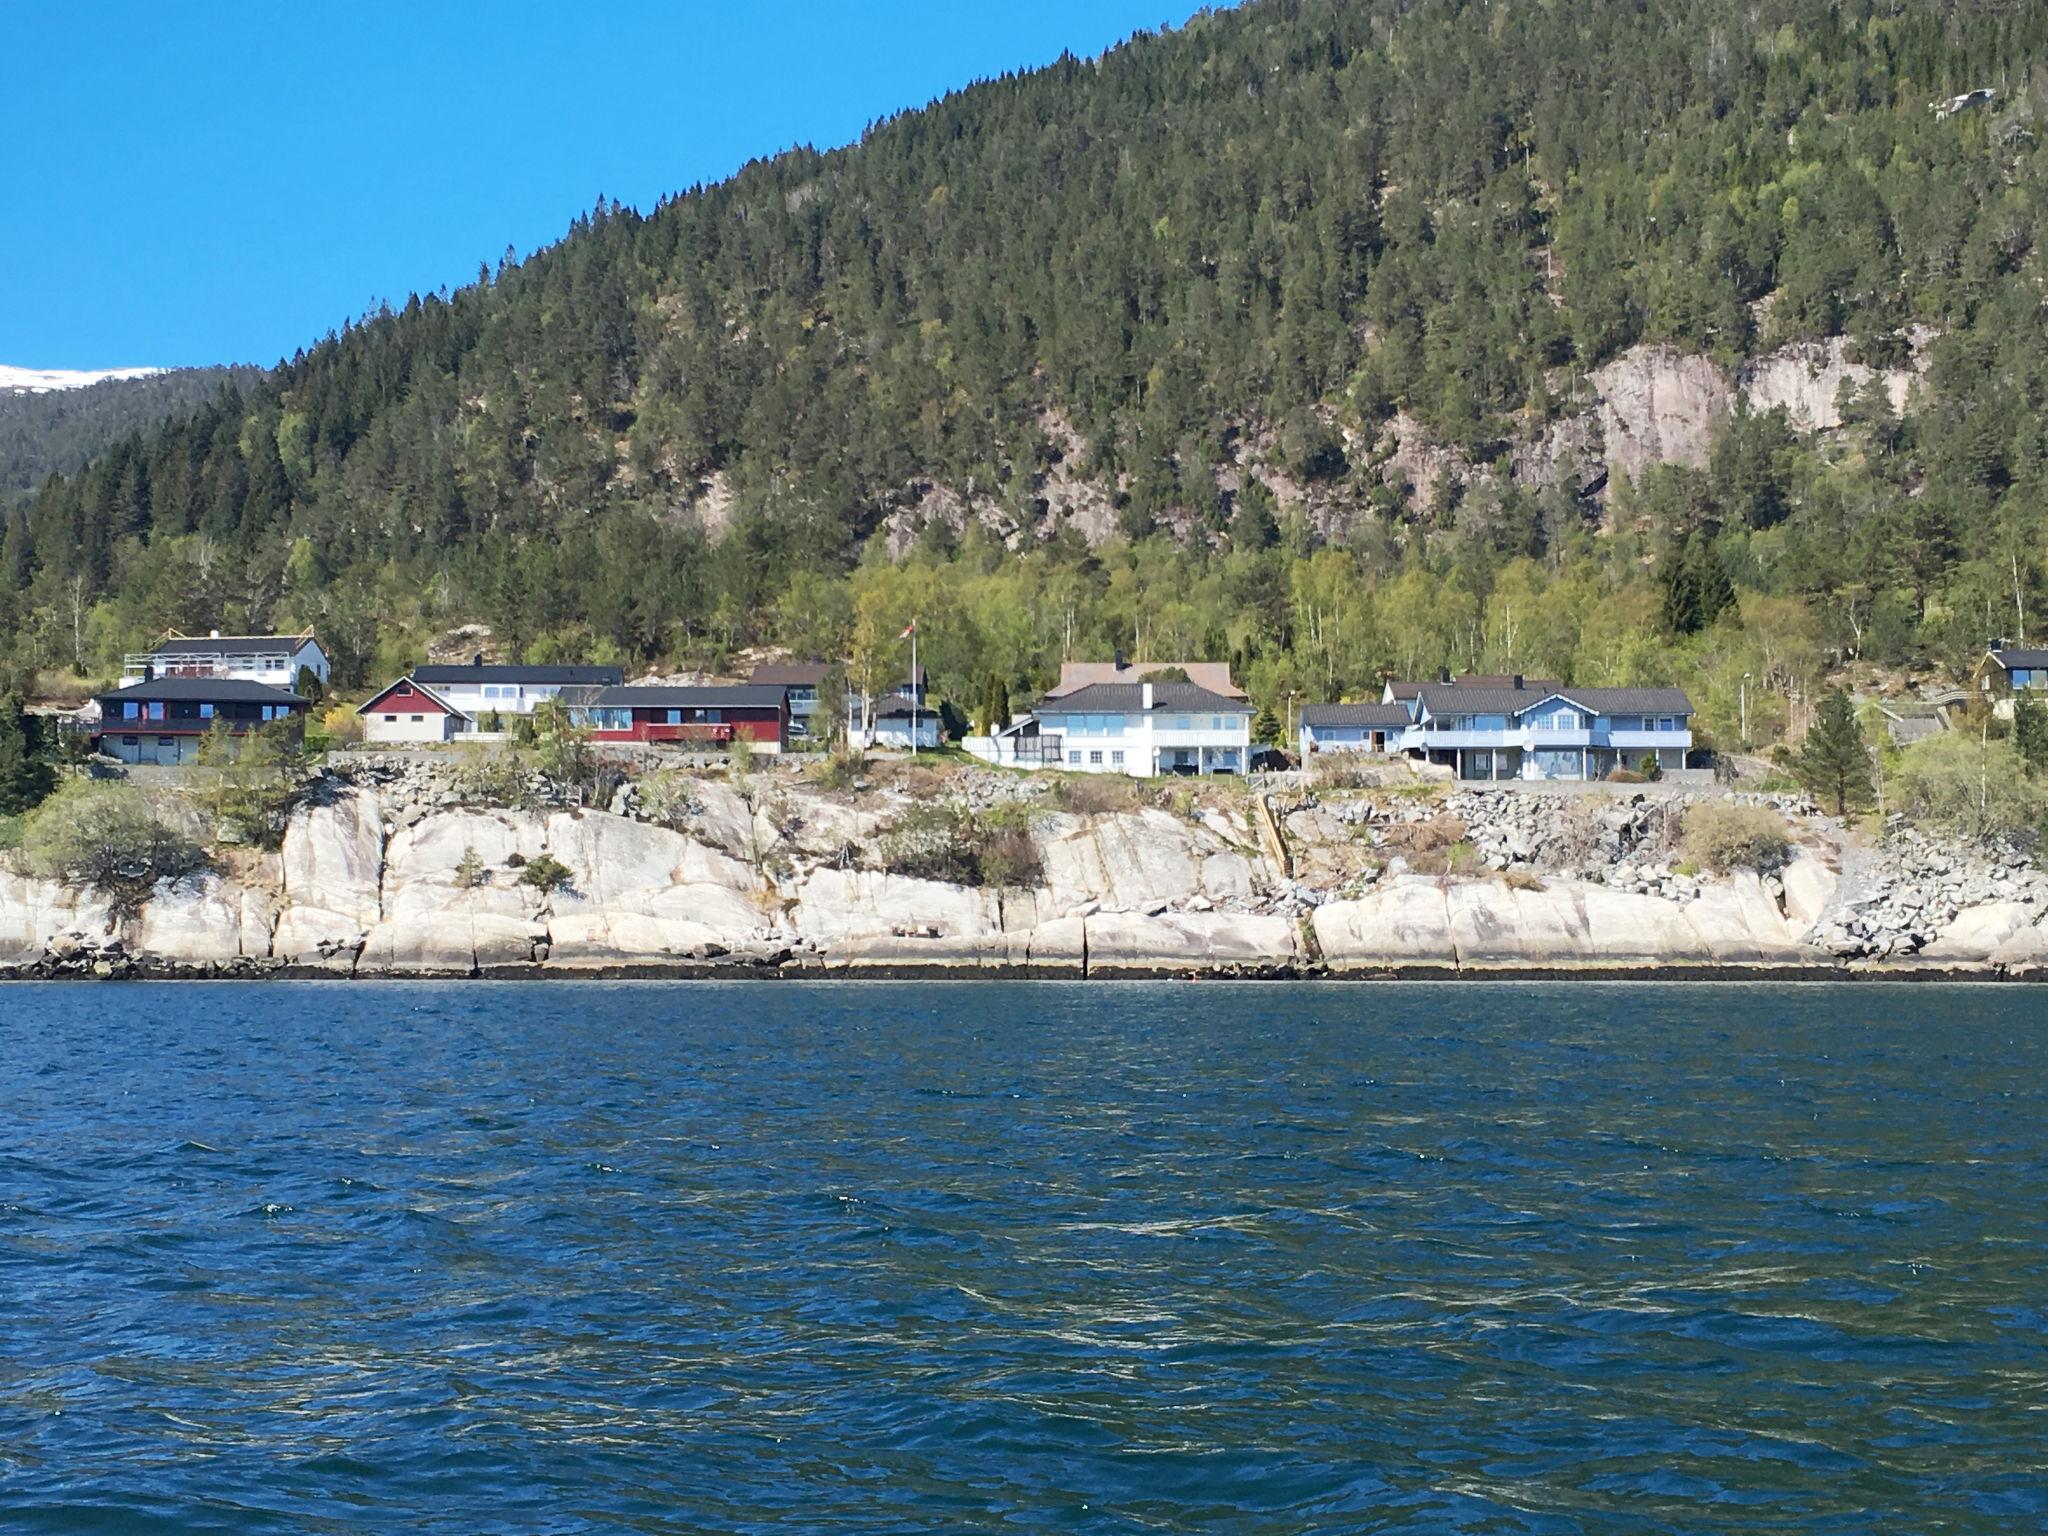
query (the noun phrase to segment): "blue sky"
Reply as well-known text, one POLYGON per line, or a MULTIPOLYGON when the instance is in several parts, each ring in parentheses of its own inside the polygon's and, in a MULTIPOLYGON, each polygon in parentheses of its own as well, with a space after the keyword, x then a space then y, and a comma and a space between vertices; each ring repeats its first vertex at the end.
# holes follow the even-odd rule
POLYGON ((384 299, 469 282, 481 262, 550 242, 601 193, 645 209, 660 197, 799 142, 828 147, 856 138, 866 123, 982 77, 1100 50, 1138 29, 1180 24, 1198 8, 1188 0, 614 0, 588 4, 555 0, 212 0, 200 7, 145 0, 0 0, 0 363, 48 369, 275 361, 384 299))

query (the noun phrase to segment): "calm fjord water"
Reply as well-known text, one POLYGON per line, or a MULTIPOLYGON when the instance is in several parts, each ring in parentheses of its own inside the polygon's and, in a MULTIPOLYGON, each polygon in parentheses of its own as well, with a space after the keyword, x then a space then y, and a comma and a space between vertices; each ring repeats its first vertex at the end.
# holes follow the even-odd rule
POLYGON ((2048 1526, 2048 992, 1990 988, 1278 985, 283 985, 0 988, 0 1531, 859 1532, 2008 1532, 2048 1526))

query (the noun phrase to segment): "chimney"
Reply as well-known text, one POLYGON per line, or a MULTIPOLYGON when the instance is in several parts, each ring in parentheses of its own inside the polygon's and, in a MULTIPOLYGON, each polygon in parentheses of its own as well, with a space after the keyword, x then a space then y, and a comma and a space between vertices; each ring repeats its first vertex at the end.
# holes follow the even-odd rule
POLYGON ((142 682, 147 683, 155 680, 156 672, 154 663, 146 661, 143 667, 142 682))
POLYGON ((481 668, 484 664, 484 655, 480 651, 473 654, 473 666, 481 668))
POLYGON ((1154 708, 1154 684, 1148 681, 1141 684, 1142 692, 1142 708, 1148 712, 1154 708))
POLYGON ((209 631, 209 638, 215 640, 220 639, 220 633, 219 629, 215 628, 209 631))
POLYGON ((1114 652, 1113 665, 1113 672, 1120 673, 1126 669, 1128 664, 1125 654, 1119 649, 1114 652))
POLYGON ((1524 690, 1525 684, 1524 676, 1521 674, 1515 674, 1512 678, 1512 686, 1513 690, 1518 692, 1524 690))
POLYGON ((1440 669, 1440 683, 1447 686, 1452 684, 1453 680, 1450 667, 1446 666, 1440 669))

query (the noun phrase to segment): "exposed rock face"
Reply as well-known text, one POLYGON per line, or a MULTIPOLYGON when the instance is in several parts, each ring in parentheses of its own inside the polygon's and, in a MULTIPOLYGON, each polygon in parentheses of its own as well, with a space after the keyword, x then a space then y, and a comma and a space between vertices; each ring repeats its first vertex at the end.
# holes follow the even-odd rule
POLYGON ((1794 343, 1748 365, 1740 376, 1740 394, 1750 410, 1757 413, 1784 406, 1790 426, 1801 431, 1828 430, 1840 426, 1839 393, 1844 381, 1860 393, 1875 379, 1880 381, 1894 411, 1903 411, 1918 373, 1914 368, 1879 370, 1847 360, 1845 338, 1835 337, 1820 341, 1794 343))
POLYGON ((1674 462, 1703 467, 1717 424, 1731 410, 1736 391, 1725 373, 1711 358, 1685 353, 1667 345, 1641 345, 1628 350, 1597 369, 1590 376, 1601 397, 1597 412, 1610 470, 1633 477, 1652 464, 1674 462))
POLYGON ((1638 968, 1648 966, 1808 966, 1821 957, 1803 945, 1757 877, 1750 874, 1691 903, 1616 891, 1597 885, 1561 881, 1536 891, 1489 882, 1454 884, 1417 876, 1401 876, 1363 898, 1322 905, 1314 913, 1315 935, 1324 961, 1335 969, 1638 968))
MULTIPOLYGON (((279 855, 241 858, 238 880, 211 873, 162 884, 134 915, 44 882, 0 876, 0 966, 36 973, 126 974, 139 969, 250 973, 283 968, 363 975, 585 972, 615 968, 780 967, 800 972, 917 971, 1089 976, 1315 972, 1900 967, 2048 974, 2048 879, 2016 851, 1950 849, 1902 829, 1843 869, 1838 826, 1798 800, 1776 802, 1803 840, 1784 870, 1719 879, 1676 871, 1672 844, 1687 795, 1566 797, 1464 788, 1439 797, 1303 794, 1280 815, 1287 843, 1262 852, 1248 801, 1182 816, 1157 807, 1100 815, 1046 814, 1035 825, 1044 878, 1030 889, 978 890, 848 864, 847 845, 872 842, 880 816, 782 782, 739 793, 706 780, 679 830, 604 812, 438 809, 353 787, 295 814, 279 855), (1411 873, 1407 856, 1435 846, 1418 832, 1458 837, 1483 855, 1463 877, 1411 873), (544 855, 567 869, 567 882, 544 896, 520 872, 544 855)), ((961 793, 997 796, 997 789, 965 780, 961 793)))

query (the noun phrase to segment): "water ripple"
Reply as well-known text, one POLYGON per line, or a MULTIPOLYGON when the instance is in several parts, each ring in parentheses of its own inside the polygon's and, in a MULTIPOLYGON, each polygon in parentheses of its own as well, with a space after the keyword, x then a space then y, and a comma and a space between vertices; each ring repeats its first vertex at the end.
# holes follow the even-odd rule
POLYGON ((2002 1532, 2048 1526, 2048 1042, 2035 992, 1981 988, 876 985, 308 985, 0 988, 0 1529, 36 1532, 1223 1532, 1728 1533, 2002 1532))

